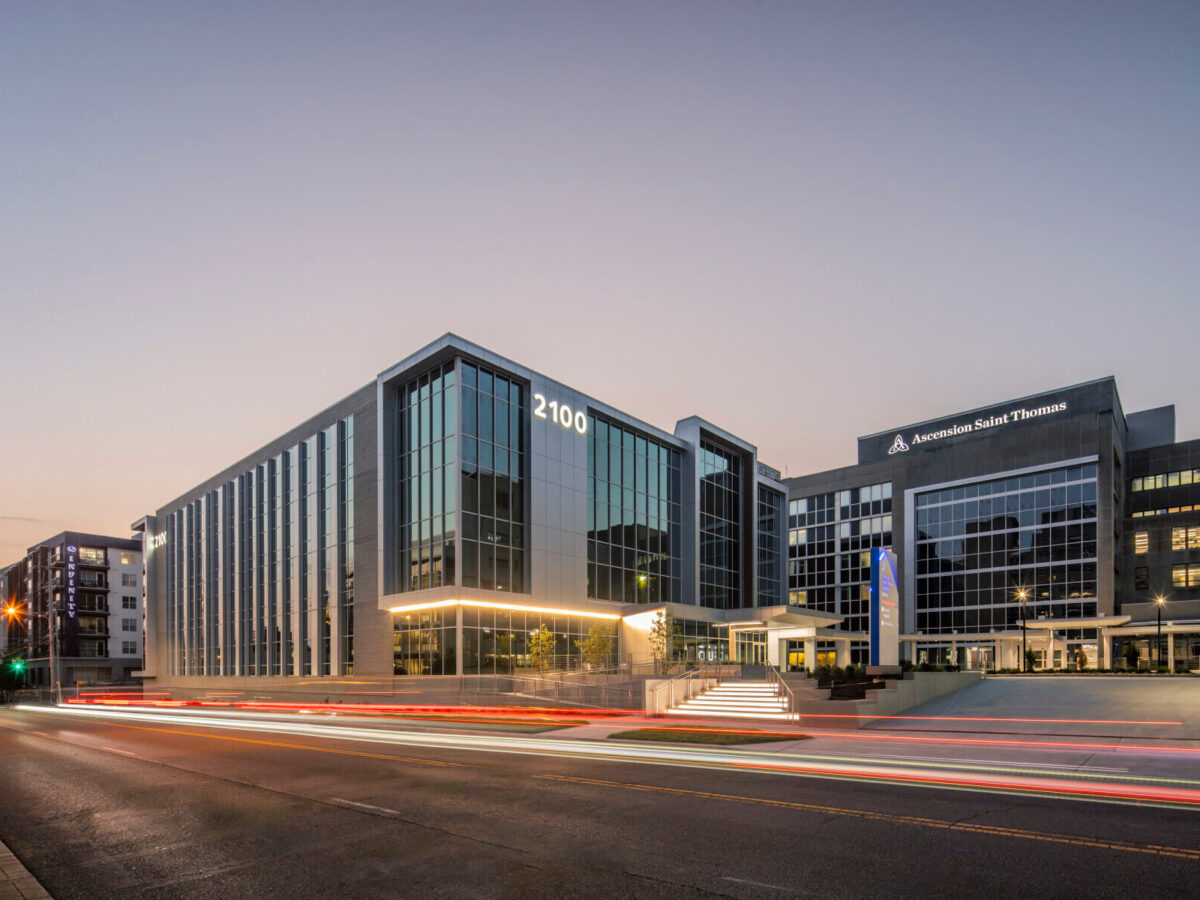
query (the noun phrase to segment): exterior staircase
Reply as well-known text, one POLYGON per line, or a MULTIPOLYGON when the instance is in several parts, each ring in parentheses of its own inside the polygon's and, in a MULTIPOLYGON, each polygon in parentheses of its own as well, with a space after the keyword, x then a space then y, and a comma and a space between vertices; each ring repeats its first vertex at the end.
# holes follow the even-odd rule
POLYGON ((796 716, 788 711, 788 701, 777 683, 769 681, 739 681, 722 682, 665 711, 669 715, 695 717, 752 719, 786 721, 794 721, 796 716))

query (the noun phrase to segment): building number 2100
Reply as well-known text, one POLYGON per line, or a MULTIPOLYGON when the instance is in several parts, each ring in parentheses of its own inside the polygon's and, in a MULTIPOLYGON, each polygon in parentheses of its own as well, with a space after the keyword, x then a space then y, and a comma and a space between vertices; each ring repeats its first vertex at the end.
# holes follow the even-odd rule
POLYGON ((584 411, 572 411, 570 407, 557 401, 547 401, 546 397, 539 393, 534 393, 535 408, 532 415, 540 418, 553 420, 562 427, 569 429, 573 428, 577 432, 582 435, 587 433, 587 417, 584 411))

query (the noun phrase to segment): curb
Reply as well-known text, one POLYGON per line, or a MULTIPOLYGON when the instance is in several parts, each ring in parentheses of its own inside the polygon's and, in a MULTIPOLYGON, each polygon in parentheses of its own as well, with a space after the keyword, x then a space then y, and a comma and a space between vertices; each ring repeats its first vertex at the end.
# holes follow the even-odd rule
POLYGON ((0 842, 0 900, 34 900, 34 898, 52 898, 49 894, 3 842, 0 842))

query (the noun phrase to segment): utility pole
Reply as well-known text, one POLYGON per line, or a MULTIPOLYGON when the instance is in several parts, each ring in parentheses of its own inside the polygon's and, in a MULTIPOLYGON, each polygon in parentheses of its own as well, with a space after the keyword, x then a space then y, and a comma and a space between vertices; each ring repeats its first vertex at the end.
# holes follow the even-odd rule
POLYGON ((51 589, 49 599, 49 607, 47 615, 50 630, 49 639, 49 660, 52 689, 55 705, 62 705, 61 682, 59 676, 55 646, 57 642, 57 618, 53 600, 53 593, 51 589))

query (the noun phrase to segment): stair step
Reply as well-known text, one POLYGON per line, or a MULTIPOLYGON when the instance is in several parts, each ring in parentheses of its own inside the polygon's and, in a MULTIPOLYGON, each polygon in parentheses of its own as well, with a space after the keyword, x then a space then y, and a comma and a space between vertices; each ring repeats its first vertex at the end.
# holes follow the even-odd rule
POLYGON ((786 708, 787 704, 783 701, 768 701, 751 703, 723 701, 711 698, 702 698, 695 700, 686 701, 680 705, 703 706, 719 706, 725 708, 786 708))
POLYGON ((767 681, 737 681, 717 684, 667 710, 668 714, 698 717, 752 719, 780 721, 795 721, 797 716, 788 712, 788 700, 776 683, 767 681))
MULTIPOLYGON (((781 712, 775 713, 759 712, 722 711, 718 713, 707 713, 708 716, 716 718, 737 718, 783 720, 796 720, 795 714, 781 712)), ((703 717, 705 713, 677 708, 667 709, 667 714, 703 717)))

